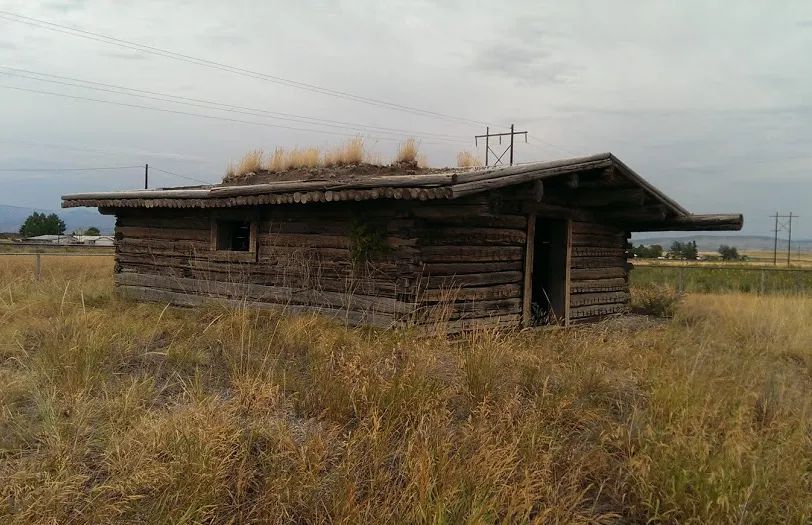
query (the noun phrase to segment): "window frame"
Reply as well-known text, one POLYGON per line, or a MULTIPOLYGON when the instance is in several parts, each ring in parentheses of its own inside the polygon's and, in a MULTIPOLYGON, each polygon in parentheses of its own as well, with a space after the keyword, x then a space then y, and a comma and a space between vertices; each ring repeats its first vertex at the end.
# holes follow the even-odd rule
POLYGON ((217 260, 221 260, 247 262, 257 262, 258 242, 257 238, 259 218, 257 212, 235 211, 215 211, 210 218, 210 253, 213 258, 217 260), (222 221, 240 221, 249 223, 249 247, 248 251, 244 251, 225 249, 218 249, 219 228, 222 221))

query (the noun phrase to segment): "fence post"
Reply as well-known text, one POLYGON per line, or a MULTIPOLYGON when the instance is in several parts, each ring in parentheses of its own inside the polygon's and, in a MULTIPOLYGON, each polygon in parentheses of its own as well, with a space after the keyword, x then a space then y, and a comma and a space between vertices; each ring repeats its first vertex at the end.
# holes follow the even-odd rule
POLYGON ((39 281, 41 276, 41 254, 37 252, 36 256, 35 265, 35 278, 38 282, 39 281))

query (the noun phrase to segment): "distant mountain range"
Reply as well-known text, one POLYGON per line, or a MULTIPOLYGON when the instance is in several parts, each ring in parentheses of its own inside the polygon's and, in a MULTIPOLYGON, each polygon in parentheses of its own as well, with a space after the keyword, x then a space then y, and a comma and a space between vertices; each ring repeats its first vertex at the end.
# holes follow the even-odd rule
POLYGON ((92 226, 99 228, 103 234, 111 234, 114 228, 115 220, 113 216, 102 215, 95 209, 76 208, 61 210, 54 210, 13 206, 0 204, 0 232, 11 232, 16 233, 27 217, 35 211, 48 214, 55 213, 66 223, 66 232, 70 233, 75 230, 82 230, 92 226))
MULTIPOLYGON (((693 235, 687 234, 675 236, 648 236, 648 234, 641 234, 637 236, 633 236, 632 241, 635 245, 643 244, 645 245, 658 244, 667 249, 675 240, 681 242, 696 241, 699 251, 716 251, 722 245, 734 246, 741 251, 772 251, 774 246, 774 238, 770 236, 740 235, 713 235, 703 234, 693 235)), ((794 252, 800 246, 800 251, 812 251, 812 239, 792 239, 792 246, 794 252)), ((786 250, 787 242, 785 238, 778 241, 779 250, 786 250)))

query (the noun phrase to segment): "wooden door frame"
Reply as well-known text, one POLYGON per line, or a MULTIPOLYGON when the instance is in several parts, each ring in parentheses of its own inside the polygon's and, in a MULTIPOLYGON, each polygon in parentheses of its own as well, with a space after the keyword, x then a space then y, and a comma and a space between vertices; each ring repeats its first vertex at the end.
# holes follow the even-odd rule
MULTIPOLYGON (((533 273, 534 264, 537 214, 531 211, 527 216, 522 299, 522 314, 521 321, 522 327, 530 327, 532 323, 532 311, 533 273)), ((572 225, 572 219, 565 219, 564 236, 563 242, 565 251, 564 273, 563 326, 570 326, 571 282, 572 225)))

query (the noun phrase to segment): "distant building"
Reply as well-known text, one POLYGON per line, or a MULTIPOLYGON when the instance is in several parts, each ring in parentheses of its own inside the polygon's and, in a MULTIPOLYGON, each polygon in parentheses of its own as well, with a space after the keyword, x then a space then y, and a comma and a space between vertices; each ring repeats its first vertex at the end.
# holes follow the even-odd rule
POLYGON ((77 235, 73 237, 75 237, 77 242, 81 244, 99 246, 114 246, 114 237, 111 235, 77 235))
POLYGON ((75 244, 78 242, 76 236, 70 235, 55 235, 50 234, 46 235, 42 235, 24 238, 22 242, 41 244, 47 244, 64 245, 75 244))

